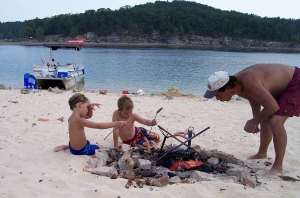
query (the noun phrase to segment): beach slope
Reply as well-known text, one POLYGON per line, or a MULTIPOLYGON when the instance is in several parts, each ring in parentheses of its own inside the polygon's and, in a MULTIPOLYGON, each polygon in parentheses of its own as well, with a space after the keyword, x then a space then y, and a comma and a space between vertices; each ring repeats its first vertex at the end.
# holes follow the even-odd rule
MULTIPOLYGON (((71 113, 68 104, 68 100, 73 94, 72 90, 57 94, 44 90, 35 93, 21 94, 20 90, 0 90, 0 167, 0 197, 105 197, 109 198, 144 197, 158 198, 207 197, 254 197, 258 198, 275 197, 299 197, 300 182, 285 181, 278 177, 270 178, 258 177, 260 184, 254 188, 248 187, 230 180, 224 181, 203 181, 193 184, 176 184, 163 187, 155 187, 145 186, 141 188, 125 188, 127 180, 119 178, 112 179, 82 172, 91 156, 75 156, 70 154, 69 150, 58 152, 52 152, 55 146, 68 143, 68 127, 67 120, 71 113)), ((229 102, 221 102, 214 100, 206 100, 202 98, 178 97, 169 100, 164 96, 146 96, 130 95, 135 105, 134 111, 145 118, 154 119, 157 109, 164 108, 156 117, 159 125, 171 132, 183 131, 191 125, 198 132, 209 126, 211 128, 193 140, 191 144, 199 144, 202 149, 211 150, 215 149, 228 153, 245 162, 247 166, 258 169, 262 172, 270 169, 266 162, 274 162, 274 146, 270 144, 267 159, 249 161, 247 157, 256 153, 259 145, 259 134, 249 134, 243 131, 244 124, 251 116, 251 109, 246 100, 233 100, 229 102)), ((300 119, 296 117, 289 119, 286 123, 288 142, 284 163, 284 175, 299 179, 300 175, 300 152, 299 148, 300 140, 299 130, 300 126, 300 119)), ((117 109, 117 99, 122 95, 109 93, 105 95, 95 93, 85 92, 84 94, 93 102, 97 102, 102 104, 101 108, 96 110, 91 120, 99 122, 110 122, 113 111, 117 109)), ((101 130, 86 129, 86 137, 93 143, 98 143, 109 147, 113 146, 112 134, 104 142, 104 139, 111 129, 101 130)), ((167 144, 178 142, 169 138, 167 144)), ((159 132, 156 125, 151 131, 159 132)))

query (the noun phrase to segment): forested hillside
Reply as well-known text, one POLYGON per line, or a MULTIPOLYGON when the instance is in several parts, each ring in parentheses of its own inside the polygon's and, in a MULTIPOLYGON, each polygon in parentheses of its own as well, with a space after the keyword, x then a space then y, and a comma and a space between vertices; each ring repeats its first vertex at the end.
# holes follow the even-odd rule
POLYGON ((64 37, 75 37, 90 32, 99 37, 108 36, 113 34, 120 36, 150 37, 157 34, 163 37, 168 37, 179 36, 179 38, 188 38, 192 36, 201 36, 215 38, 250 39, 284 42, 288 42, 293 45, 300 43, 300 20, 275 18, 262 18, 255 15, 245 14, 233 11, 223 11, 198 3, 187 1, 171 1, 173 2, 159 1, 152 3, 147 3, 143 5, 138 5, 133 7, 125 6, 117 10, 113 10, 102 8, 95 10, 89 10, 84 13, 76 14, 65 14, 39 19, 38 18, 21 22, 12 22, 0 23, 0 40, 7 39, 22 40, 30 37, 42 40, 47 36, 52 35, 58 35, 64 37))

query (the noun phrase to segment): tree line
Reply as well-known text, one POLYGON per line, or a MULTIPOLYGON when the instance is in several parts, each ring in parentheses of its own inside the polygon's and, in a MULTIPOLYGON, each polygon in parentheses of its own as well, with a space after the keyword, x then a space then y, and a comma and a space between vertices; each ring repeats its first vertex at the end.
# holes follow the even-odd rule
POLYGON ((63 14, 41 19, 37 18, 20 22, 0 22, 0 40, 5 39, 22 39, 31 37, 42 40, 47 36, 52 35, 59 35, 65 37, 75 37, 86 33, 91 32, 98 36, 108 36, 112 34, 116 34, 122 36, 150 37, 154 32, 158 32, 160 36, 165 37, 180 36, 181 38, 195 35, 216 38, 229 37, 233 39, 248 39, 265 40, 283 42, 289 42, 292 44, 300 44, 300 19, 289 19, 260 17, 252 14, 246 14, 234 11, 223 11, 209 6, 194 2, 181 0, 173 0, 172 2, 164 1, 158 1, 141 5, 137 5, 133 7, 125 6, 117 10, 113 10, 106 8, 101 8, 97 10, 88 10, 83 13, 77 14, 63 14))

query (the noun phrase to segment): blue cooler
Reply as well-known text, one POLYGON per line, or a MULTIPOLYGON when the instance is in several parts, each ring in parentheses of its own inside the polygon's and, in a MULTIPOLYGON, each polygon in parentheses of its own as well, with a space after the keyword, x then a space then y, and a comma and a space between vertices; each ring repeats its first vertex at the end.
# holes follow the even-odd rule
POLYGON ((27 88, 31 88, 29 89, 35 88, 36 90, 37 86, 36 80, 35 76, 29 73, 25 73, 24 76, 24 87, 27 88))

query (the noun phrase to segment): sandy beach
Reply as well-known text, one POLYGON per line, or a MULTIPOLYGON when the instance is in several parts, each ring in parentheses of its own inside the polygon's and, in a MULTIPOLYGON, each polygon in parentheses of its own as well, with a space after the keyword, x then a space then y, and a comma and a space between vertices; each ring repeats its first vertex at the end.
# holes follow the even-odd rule
MULTIPOLYGON (((17 89, 11 90, 0 90, 0 126, 0 156, 0 197, 105 197, 109 198, 144 197, 158 198, 224 197, 294 197, 299 197, 300 182, 285 181, 279 177, 265 178, 259 175, 258 180, 262 183, 254 188, 230 181, 203 181, 192 184, 175 184, 162 187, 124 188, 128 180, 122 178, 112 179, 88 173, 83 170, 91 156, 76 156, 71 154, 69 150, 58 152, 52 152, 55 146, 68 143, 68 127, 67 120, 71 113, 68 104, 68 99, 73 95, 73 91, 66 91, 58 94, 44 90, 23 94, 17 89), (40 117, 46 121, 39 121, 40 117), (63 121, 57 120, 63 117, 63 121)), ((138 95, 130 95, 135 105, 134 112, 148 119, 153 119, 158 108, 163 107, 162 111, 156 117, 158 124, 173 133, 179 131, 183 131, 191 125, 198 132, 209 126, 208 130, 193 140, 193 144, 199 144, 202 149, 209 150, 216 149, 233 155, 244 162, 249 167, 258 169, 262 172, 271 168, 266 162, 274 163, 274 148, 272 142, 269 147, 267 159, 255 160, 247 160, 247 157, 256 153, 259 145, 259 134, 248 134, 243 129, 245 122, 251 118, 251 108, 246 100, 233 100, 229 102, 223 102, 195 97, 175 97, 171 100, 166 99, 166 96, 158 95, 147 95, 142 96, 138 95)), ((292 117, 286 123, 288 143, 284 160, 284 175, 300 179, 300 152, 299 148, 300 142, 299 130, 300 126, 300 121, 299 117, 292 117)), ((91 120, 98 122, 110 122, 113 111, 117 109, 117 99, 123 94, 109 93, 105 95, 89 91, 83 92, 91 101, 102 104, 101 108, 96 110, 91 120)), ((98 143, 108 147, 113 147, 112 135, 103 140, 111 131, 111 129, 99 130, 86 128, 87 139, 92 143, 98 143)), ((175 139, 169 138, 166 143, 178 143, 175 139)), ((160 131, 156 125, 152 130, 158 132, 160 131)))

